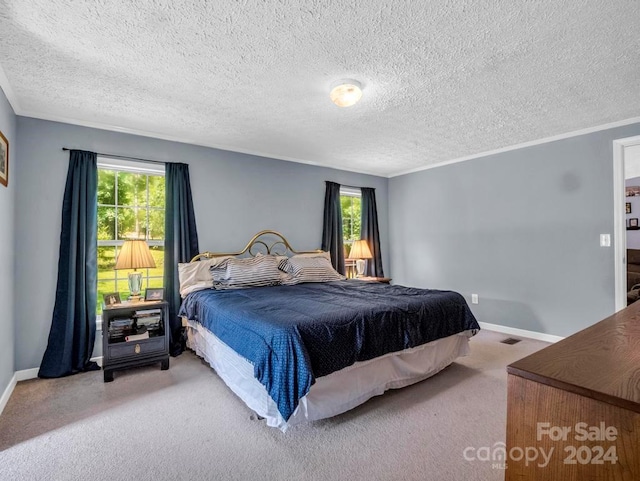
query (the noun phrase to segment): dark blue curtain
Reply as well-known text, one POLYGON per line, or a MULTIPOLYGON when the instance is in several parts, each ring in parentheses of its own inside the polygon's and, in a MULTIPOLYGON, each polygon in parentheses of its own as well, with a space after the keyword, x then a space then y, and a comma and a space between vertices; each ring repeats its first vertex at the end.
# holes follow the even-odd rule
POLYGON ((165 298, 169 305, 170 347, 171 356, 178 356, 185 348, 185 341, 181 320, 177 315, 181 301, 179 290, 178 263, 188 262, 199 253, 197 231, 191 191, 188 165, 180 163, 167 163, 165 176, 166 202, 165 212, 164 281, 165 298))
POLYGON ((90 361, 94 346, 96 329, 97 261, 97 153, 73 150, 70 153, 70 161, 63 202, 56 296, 48 344, 38 374, 40 378, 51 378, 60 377, 83 371, 100 369, 96 363, 90 361))
POLYGON ((367 240, 372 254, 372 259, 367 260, 365 274, 366 276, 383 277, 383 271, 378 224, 378 219, 375 193, 375 189, 371 188, 362 188, 361 219, 361 239, 367 240))
POLYGON ((322 241, 321 249, 330 252, 332 264, 337 271, 343 274, 345 273, 345 262, 343 241, 342 220, 340 197, 340 184, 332 182, 326 181, 326 189, 324 205, 324 215, 322 241))

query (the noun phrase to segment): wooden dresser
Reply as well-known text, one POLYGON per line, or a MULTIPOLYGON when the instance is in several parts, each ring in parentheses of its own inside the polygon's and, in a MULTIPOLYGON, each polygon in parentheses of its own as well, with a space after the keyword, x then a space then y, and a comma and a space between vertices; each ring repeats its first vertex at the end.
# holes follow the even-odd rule
POLYGON ((640 302, 635 304, 590 327, 508 366, 508 391, 506 448, 507 458, 506 480, 560 480, 564 481, 619 480, 640 481, 640 302))

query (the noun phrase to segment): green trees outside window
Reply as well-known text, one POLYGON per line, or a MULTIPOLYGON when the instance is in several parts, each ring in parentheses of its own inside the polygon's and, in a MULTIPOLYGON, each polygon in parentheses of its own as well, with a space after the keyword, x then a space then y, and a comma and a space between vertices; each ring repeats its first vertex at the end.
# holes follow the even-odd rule
POLYGON ((354 240, 360 240, 361 232, 361 196, 353 193, 348 193, 342 192, 340 197, 342 214, 343 240, 345 252, 345 265, 347 269, 347 276, 352 271, 355 265, 355 261, 347 259, 354 240))
POLYGON ((344 244, 347 250, 346 253, 348 256, 353 241, 360 239, 361 231, 361 198, 353 195, 341 195, 340 199, 342 211, 343 237, 344 244))
POLYGON ((163 287, 164 255, 164 231, 165 181, 163 175, 140 172, 123 171, 98 167, 98 249, 97 253, 98 277, 97 314, 102 312, 103 294, 113 292, 119 292, 122 300, 129 296, 128 287, 128 270, 114 270, 119 248, 127 238, 146 239, 156 264, 156 269, 143 269, 144 287, 163 287))

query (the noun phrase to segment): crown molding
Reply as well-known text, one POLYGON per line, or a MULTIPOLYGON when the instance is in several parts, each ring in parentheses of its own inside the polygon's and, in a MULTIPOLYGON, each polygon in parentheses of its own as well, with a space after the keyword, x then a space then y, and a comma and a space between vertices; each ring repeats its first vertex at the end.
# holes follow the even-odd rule
POLYGON ((640 116, 632 118, 588 128, 556 135, 497 149, 483 152, 446 161, 435 164, 419 167, 387 175, 390 178, 405 175, 435 168, 497 154, 561 140, 605 130, 628 125, 636 123, 640 123, 640 116))
POLYGON ((21 109, 16 95, 11 86, 7 76, 3 69, 0 63, 0 87, 16 115, 21 115, 21 109))
POLYGON ((58 122, 74 125, 134 135, 187 144, 255 156, 262 157, 331 169, 351 172, 385 178, 391 178, 440 167, 497 154, 557 141, 623 126, 640 123, 640 117, 636 117, 557 135, 500 148, 433 164, 385 175, 364 170, 345 167, 331 166, 313 161, 248 149, 242 149, 221 144, 203 142, 185 137, 171 136, 157 132, 147 131, 92 121, 84 121, 57 115, 44 114, 16 109, 17 102, 14 97, 13 102, 9 101, 17 115, 43 120, 58 122))
POLYGON ((24 110, 15 114, 25 117, 62 123, 134 135, 209 148, 225 151, 303 164, 307 165, 380 177, 385 178, 388 176, 370 171, 328 165, 313 161, 271 153, 239 148, 221 144, 204 142, 186 137, 171 136, 162 133, 119 126, 100 122, 80 120, 68 117, 24 110))

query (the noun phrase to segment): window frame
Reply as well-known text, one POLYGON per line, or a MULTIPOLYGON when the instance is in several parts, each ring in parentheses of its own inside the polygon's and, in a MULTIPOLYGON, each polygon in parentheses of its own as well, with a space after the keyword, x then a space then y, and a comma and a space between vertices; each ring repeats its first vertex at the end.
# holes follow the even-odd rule
MULTIPOLYGON (((124 244, 124 240, 118 240, 118 220, 117 213, 119 208, 131 208, 144 209, 147 216, 153 211, 164 211, 164 208, 152 207, 149 204, 149 176, 158 176, 165 177, 165 169, 163 165, 159 165, 135 161, 119 159, 99 155, 97 158, 97 169, 138 174, 146 176, 146 202, 144 207, 123 205, 117 205, 118 182, 115 183, 115 199, 116 205, 96 203, 96 207, 110 207, 115 209, 115 240, 97 240, 97 248, 104 247, 115 247, 116 257, 117 258, 118 249, 124 244)), ((150 247, 164 247, 166 240, 153 240, 145 239, 150 247)), ((143 277, 147 283, 151 279, 162 279, 164 276, 149 276, 149 269, 144 269, 145 273, 143 277)), ((96 314, 96 328, 101 330, 102 320, 102 314, 96 314)), ((100 279, 102 281, 113 281, 117 287, 117 283, 120 279, 116 274, 116 278, 100 279)), ((100 298, 95 300, 100 303, 100 298)))

